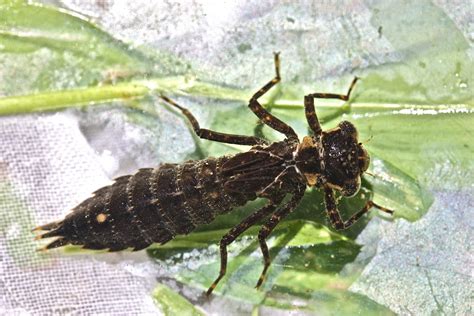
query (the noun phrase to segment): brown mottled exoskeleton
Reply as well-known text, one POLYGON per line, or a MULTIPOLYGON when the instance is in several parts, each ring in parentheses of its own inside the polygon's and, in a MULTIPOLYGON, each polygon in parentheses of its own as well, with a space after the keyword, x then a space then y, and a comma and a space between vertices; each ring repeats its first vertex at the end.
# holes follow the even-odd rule
POLYGON ((201 128, 191 113, 165 96, 160 96, 164 101, 180 110, 190 122, 196 134, 201 138, 219 142, 252 146, 249 151, 233 155, 175 164, 165 164, 156 168, 141 169, 135 174, 117 178, 112 185, 99 189, 94 195, 77 206, 64 220, 35 228, 48 231, 37 238, 59 237, 44 248, 49 249, 71 244, 90 249, 107 249, 115 251, 131 248, 138 251, 154 243, 164 244, 179 234, 188 234, 198 226, 212 221, 217 215, 227 213, 236 207, 258 198, 268 199, 268 204, 253 213, 232 229, 220 241, 221 268, 217 278, 207 291, 209 296, 226 272, 227 260, 227 246, 252 225, 261 220, 266 220, 257 235, 264 260, 264 268, 257 283, 257 289, 262 283, 271 262, 266 239, 278 223, 296 208, 303 196, 307 186, 324 189, 326 210, 331 223, 337 229, 347 229, 372 207, 391 214, 394 212, 369 200, 362 209, 347 220, 343 220, 338 212, 334 189, 349 198, 359 191, 361 175, 367 170, 370 158, 358 139, 356 128, 349 122, 343 121, 334 129, 323 131, 315 113, 314 98, 329 98, 347 100, 358 78, 354 79, 346 95, 319 93, 307 94, 304 99, 305 114, 313 135, 304 137, 301 143, 293 129, 263 108, 257 99, 280 81, 279 66, 279 54, 274 55, 276 76, 250 98, 249 107, 264 124, 285 135, 285 140, 270 144, 258 137, 224 134, 201 128), (281 203, 288 193, 292 196, 287 202, 281 203))

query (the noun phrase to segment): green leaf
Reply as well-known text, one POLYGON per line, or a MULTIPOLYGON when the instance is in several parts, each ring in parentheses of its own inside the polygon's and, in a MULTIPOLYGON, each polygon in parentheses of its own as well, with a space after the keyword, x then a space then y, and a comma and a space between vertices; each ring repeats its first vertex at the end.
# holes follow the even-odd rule
POLYGON ((174 315, 193 316, 206 315, 196 308, 186 299, 168 287, 160 283, 154 290, 152 294, 154 300, 161 309, 164 315, 174 315))
MULTIPOLYGON (((307 312, 319 315, 366 315, 370 316, 389 315, 397 315, 388 308, 374 301, 363 295, 353 293, 346 291, 338 290, 337 288, 323 291, 319 291, 307 290, 296 296, 285 294, 286 288, 280 288, 281 292, 271 293, 264 299, 264 305, 267 306, 285 310, 307 312)), ((305 278, 305 283, 317 282, 321 282, 321 276, 317 274, 315 278, 309 277, 305 274, 300 274, 299 279, 305 278)), ((294 279, 293 278, 286 280, 289 285, 294 279)), ((339 283, 332 284, 337 287, 339 283)), ((298 278, 298 276, 289 276, 291 277, 298 278)))
POLYGON ((85 86, 105 80, 107 71, 126 74, 137 71, 144 71, 149 64, 140 60, 139 56, 128 51, 127 46, 120 43, 88 22, 82 17, 69 15, 55 9, 37 5, 32 5, 22 1, 14 1, 8 5, 4 4, 0 5, 0 39, 2 43, 0 63, 5 74, 2 81, 2 89, 10 95, 15 94, 55 90, 62 90, 78 86, 85 86), (8 78, 15 78, 15 80, 5 80, 8 78), (13 74, 20 74, 19 78, 13 74))
POLYGON ((395 211, 394 217, 399 218, 404 218, 408 220, 413 221, 420 219, 426 212, 433 203, 433 197, 418 180, 410 176, 389 162, 377 158, 372 160, 372 164, 369 170, 374 176, 369 179, 373 191, 375 196, 375 202, 381 205, 390 205, 395 211))
MULTIPOLYGON (((155 89, 166 90, 171 89, 175 90, 182 86, 186 79, 177 75, 186 71, 189 66, 175 58, 163 53, 157 52, 150 53, 145 49, 135 49, 110 36, 82 17, 76 14, 68 14, 67 11, 22 1, 8 1, 0 4, 0 67, 3 71, 0 75, 0 95, 11 96, 0 99, 0 115, 17 114, 38 111, 47 111, 80 106, 97 104, 108 101, 119 100, 128 100, 145 96, 155 89), (143 77, 152 78, 144 81, 143 77)), ((190 88, 201 90, 201 85, 196 86, 191 83, 190 88)), ((131 107, 138 107, 133 103, 125 103, 131 107)), ((204 91, 210 87, 202 85, 204 91)))
MULTIPOLYGON (((262 269, 262 259, 257 241, 248 238, 255 235, 259 228, 253 227, 234 243, 228 247, 230 256, 226 275, 214 292, 216 296, 220 295, 254 304, 289 310, 326 311, 338 310, 338 314, 347 315, 359 311, 369 315, 392 314, 389 310, 377 304, 364 296, 350 293, 345 290, 352 283, 350 278, 340 276, 338 273, 347 263, 352 262, 359 251, 359 246, 344 236, 333 232, 321 225, 310 222, 297 220, 284 223, 276 227, 269 244, 273 261, 265 282, 261 290, 253 289, 262 269), (301 302, 297 308, 294 303, 295 299, 301 302), (347 304, 340 306, 342 297, 347 304)), ((178 281, 206 290, 217 276, 219 270, 218 247, 208 244, 212 242, 216 243, 226 231, 211 231, 195 233, 187 237, 180 237, 162 246, 153 246, 147 250, 150 255, 158 260, 173 273, 178 281)))
POLYGON ((3 94, 13 95, 66 90, 78 87, 83 87, 100 84, 104 85, 143 76, 162 76, 183 72, 189 67, 169 55, 153 52, 153 56, 144 49, 134 49, 107 34, 78 14, 72 14, 67 11, 23 1, 9 1, 0 4, 0 40, 2 44, 0 50, 0 64, 3 72, 0 78, 0 84, 3 94))
MULTIPOLYGON (((3 71, 0 75, 0 95, 11 96, 0 99, 0 115, 17 114, 40 111, 48 111, 88 105, 97 105, 109 101, 141 98, 156 90, 207 95, 243 100, 247 96, 240 91, 193 80, 181 75, 189 72, 190 65, 166 53, 154 51, 144 48, 134 48, 115 39, 79 15, 62 10, 37 4, 31 4, 24 1, 9 1, 0 4, 0 67, 3 71)), ((127 101, 125 105, 145 111, 149 111, 149 107, 127 101)))
MULTIPOLYGON (((275 228, 270 242, 271 254, 274 259, 267 282, 264 287, 265 291, 270 291, 273 283, 277 284, 281 274, 284 281, 286 274, 296 271, 333 275, 340 271, 346 263, 352 262, 359 250, 359 246, 347 238, 331 231, 319 224, 298 220, 282 223, 275 228)), ((217 276, 219 269, 218 242, 227 230, 219 230, 195 233, 185 237, 179 237, 162 246, 153 246, 146 251, 153 257, 166 262, 174 271, 178 271, 176 276, 179 281, 193 285, 206 290, 217 276), (189 263, 189 258, 198 254, 203 257, 197 262, 189 263), (212 263, 209 263, 209 255, 212 263)), ((238 255, 230 257, 227 275, 222 281, 216 292, 255 303, 263 299, 263 292, 254 289, 262 268, 262 257, 256 240, 248 244, 248 237, 244 237, 237 242, 229 246, 229 252, 238 255), (255 257, 254 252, 258 253, 255 257)), ((259 230, 259 226, 253 226, 242 236, 255 236, 259 230)), ((324 288, 324 284, 316 282, 309 285, 313 290, 324 288)), ((294 287, 303 286, 296 282, 294 287)), ((305 283, 303 278, 300 282, 305 283)))
POLYGON ((431 105, 439 105, 443 107, 447 105, 473 105, 472 89, 473 79, 473 58, 469 54, 470 42, 456 24, 449 12, 444 11, 441 7, 431 1, 424 0, 416 2, 391 0, 374 2, 367 6, 372 14, 371 23, 382 28, 382 32, 393 47, 394 52, 398 53, 397 62, 386 64, 364 72, 364 80, 367 85, 367 90, 363 95, 364 100, 371 101, 377 100, 385 103, 431 105))

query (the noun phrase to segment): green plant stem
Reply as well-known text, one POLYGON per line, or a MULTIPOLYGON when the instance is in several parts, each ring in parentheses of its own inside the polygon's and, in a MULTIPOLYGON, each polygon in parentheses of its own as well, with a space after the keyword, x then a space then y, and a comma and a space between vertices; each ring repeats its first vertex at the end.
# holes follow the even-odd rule
POLYGON ((232 100, 245 100, 244 93, 231 89, 215 86, 210 84, 192 80, 191 82, 184 77, 178 77, 170 77, 158 79, 132 81, 118 84, 66 90, 0 98, 0 115, 8 115, 42 111, 49 111, 73 107, 98 104, 108 101, 120 100, 143 97, 152 92, 156 91, 160 92, 169 91, 180 94, 192 94, 196 92, 202 96, 222 98, 232 100))
MULTIPOLYGON (((43 111, 50 111, 74 107, 99 104, 105 102, 117 100, 124 100, 143 97, 153 92, 160 92, 172 91, 173 94, 192 95, 245 102, 248 98, 249 92, 214 85, 196 80, 190 80, 181 76, 144 80, 138 80, 116 84, 74 89, 0 98, 0 115, 9 115, 43 111)), ((385 104, 357 103, 353 102, 350 107, 359 107, 389 110, 413 109, 414 104, 385 104)), ((448 105, 416 105, 416 110, 431 110, 440 111, 445 110, 454 111, 470 108, 464 104, 450 104, 448 105)), ((272 107, 276 109, 300 109, 304 106, 301 101, 280 99, 274 102, 272 107)), ((341 105, 323 103, 317 106, 321 108, 339 107, 341 105)))

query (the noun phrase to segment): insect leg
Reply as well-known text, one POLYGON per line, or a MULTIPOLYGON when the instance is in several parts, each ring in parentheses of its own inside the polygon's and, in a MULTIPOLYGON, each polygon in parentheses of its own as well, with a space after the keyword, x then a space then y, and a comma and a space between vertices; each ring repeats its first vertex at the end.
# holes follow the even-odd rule
POLYGON ((337 207, 332 188, 325 187, 325 201, 327 213, 332 225, 335 229, 340 230, 346 229, 351 226, 373 207, 392 215, 394 211, 378 205, 372 201, 367 201, 365 205, 361 210, 350 217, 347 221, 343 221, 337 207))
POLYGON ((191 124, 195 133, 197 134, 197 136, 203 139, 225 143, 237 144, 244 145, 251 145, 266 144, 266 141, 257 137, 251 136, 236 135, 217 132, 206 129, 202 129, 196 119, 189 110, 184 108, 169 98, 163 95, 159 96, 166 102, 171 105, 179 109, 186 117, 191 124))
POLYGON ((220 244, 220 251, 221 263, 219 275, 217 278, 209 288, 206 293, 207 296, 209 296, 215 288, 226 272, 227 262, 227 246, 231 244, 236 238, 244 232, 256 222, 260 220, 273 212, 276 208, 279 203, 270 202, 270 203, 257 211, 253 213, 246 218, 240 223, 234 227, 221 239, 220 244))
POLYGON ((297 135, 291 127, 271 114, 266 110, 262 106, 257 100, 260 97, 272 88, 276 84, 281 80, 279 70, 280 64, 279 57, 279 53, 274 53, 274 59, 276 76, 253 95, 249 102, 249 107, 263 123, 267 125, 277 131, 284 134, 287 138, 292 139, 298 139, 297 135))
POLYGON ((355 77, 352 82, 348 90, 347 94, 343 95, 339 94, 325 93, 315 93, 304 96, 305 115, 308 123, 310 127, 315 134, 315 135, 319 135, 322 131, 320 124, 315 111, 314 100, 315 98, 338 99, 346 101, 348 100, 352 91, 354 86, 359 78, 355 77))
POLYGON ((258 236, 259 241, 261 250, 263 255, 264 263, 264 267, 256 286, 258 289, 262 284, 265 278, 266 273, 271 263, 271 259, 267 244, 266 243, 266 239, 271 233, 276 226, 281 220, 292 212, 297 206, 301 200, 304 194, 304 187, 295 192, 290 201, 277 210, 260 229, 258 236))

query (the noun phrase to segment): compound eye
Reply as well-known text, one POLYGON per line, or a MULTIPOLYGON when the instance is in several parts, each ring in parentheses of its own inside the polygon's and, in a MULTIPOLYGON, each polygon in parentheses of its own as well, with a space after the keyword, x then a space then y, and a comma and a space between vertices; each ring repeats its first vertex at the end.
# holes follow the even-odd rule
POLYGON ((370 162, 370 157, 365 149, 360 146, 359 163, 359 169, 363 172, 364 172, 368 169, 370 162))
POLYGON ((359 138, 358 137, 358 133, 354 125, 351 123, 347 121, 343 121, 339 123, 339 127, 344 134, 351 136, 355 139, 359 138))

